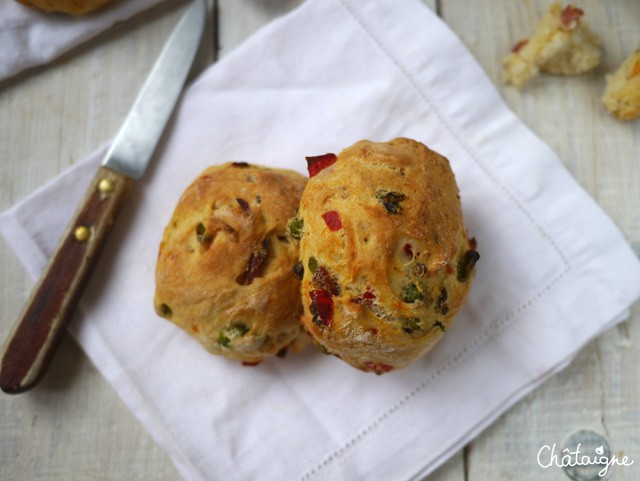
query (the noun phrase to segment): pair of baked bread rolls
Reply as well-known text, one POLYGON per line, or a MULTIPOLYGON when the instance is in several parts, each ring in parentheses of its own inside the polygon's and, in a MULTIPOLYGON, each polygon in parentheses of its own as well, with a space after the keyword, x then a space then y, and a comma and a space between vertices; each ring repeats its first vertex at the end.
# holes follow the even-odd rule
POLYGON ((324 352, 333 354, 360 370, 382 373, 407 366, 430 349, 445 332, 467 297, 478 255, 464 227, 457 185, 447 159, 414 140, 399 138, 383 144, 363 140, 337 154, 308 157, 310 180, 294 172, 240 163, 230 163, 206 169, 184 192, 164 233, 157 262, 155 308, 159 315, 172 321, 200 341, 211 352, 253 364, 301 343, 304 330, 324 352))

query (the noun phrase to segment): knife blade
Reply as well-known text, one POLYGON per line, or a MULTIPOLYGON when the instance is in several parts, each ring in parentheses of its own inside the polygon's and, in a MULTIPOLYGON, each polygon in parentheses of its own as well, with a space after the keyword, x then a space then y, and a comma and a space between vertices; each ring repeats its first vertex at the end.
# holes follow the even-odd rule
POLYGON ((183 88, 201 39, 206 17, 206 0, 194 0, 172 32, 148 76, 122 126, 116 135, 73 218, 62 237, 42 276, 36 285, 4 347, 0 364, 0 389, 10 394, 23 392, 35 386, 44 374, 81 297, 83 291, 134 181, 142 177, 168 122, 183 88))

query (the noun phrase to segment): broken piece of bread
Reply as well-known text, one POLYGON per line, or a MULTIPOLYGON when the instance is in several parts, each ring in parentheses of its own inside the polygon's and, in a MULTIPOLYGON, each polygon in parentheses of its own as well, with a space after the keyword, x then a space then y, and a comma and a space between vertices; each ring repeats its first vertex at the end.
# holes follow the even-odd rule
POLYGON ((564 8, 558 3, 553 3, 543 18, 531 38, 521 40, 515 44, 510 55, 506 56, 503 60, 505 82, 520 89, 530 80, 541 72, 559 75, 575 75, 591 70, 599 65, 601 55, 599 38, 591 32, 582 18, 584 11, 570 4, 564 8))
POLYGON ((607 76, 607 85, 605 89, 602 101, 608 111, 617 118, 621 120, 632 120, 640 117, 640 48, 629 56, 613 74, 607 76))

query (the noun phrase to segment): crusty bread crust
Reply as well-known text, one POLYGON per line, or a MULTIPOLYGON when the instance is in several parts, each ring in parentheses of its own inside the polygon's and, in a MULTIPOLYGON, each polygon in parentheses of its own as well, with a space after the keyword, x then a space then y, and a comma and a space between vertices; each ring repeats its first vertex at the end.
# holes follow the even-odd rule
POLYGON ((446 330, 467 297, 477 255, 474 241, 469 241, 464 226, 457 185, 447 159, 418 142, 400 137, 387 143, 361 141, 341 152, 335 162, 310 179, 303 194, 297 218, 303 226, 300 242, 300 256, 304 271, 302 282, 303 325, 323 350, 336 355, 358 369, 380 373, 406 366, 432 348, 446 330))
POLYGON ((300 333, 299 317, 302 309, 299 293, 300 282, 291 272, 298 259, 298 246, 286 234, 287 220, 295 214, 306 180, 304 176, 291 171, 252 166, 242 162, 207 168, 183 193, 167 226, 160 246, 156 272, 155 309, 159 315, 168 319, 193 336, 210 352, 252 363, 259 362, 289 346, 300 333))
POLYGON ((36 8, 48 13, 58 12, 73 15, 82 15, 93 11, 107 4, 113 0, 16 0, 19 2, 29 7, 36 8))

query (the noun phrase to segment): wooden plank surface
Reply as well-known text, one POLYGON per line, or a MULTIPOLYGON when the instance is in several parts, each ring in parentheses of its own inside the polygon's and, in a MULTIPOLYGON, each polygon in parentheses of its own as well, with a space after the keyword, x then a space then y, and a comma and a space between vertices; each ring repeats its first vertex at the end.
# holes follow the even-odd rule
MULTIPOLYGON (((598 71, 574 78, 544 77, 520 93, 502 84, 499 59, 517 39, 527 35, 550 2, 539 0, 430 0, 424 2, 437 11, 473 53, 512 109, 556 152, 572 174, 614 220, 640 254, 640 123, 622 123, 608 116, 599 104, 605 74, 640 44, 640 3, 636 0, 580 0, 592 29, 602 37, 605 55, 598 71)), ((120 25, 55 62, 0 83, 0 144, 2 148, 0 176, 0 209, 4 210, 109 139, 119 126, 164 40, 186 6, 186 1, 175 0, 120 25)), ((0 480, 176 480, 180 477, 165 453, 148 436, 72 340, 66 338, 43 384, 31 393, 16 397, 0 395, 0 480)), ((629 320, 601 337, 579 354, 573 364, 509 411, 465 449, 429 477, 429 481, 544 480, 567 479, 560 469, 543 471, 536 463, 537 450, 544 444, 559 443, 575 429, 590 428, 609 436, 615 452, 622 451, 640 464, 639 358, 640 310, 636 304, 629 320)), ((300 4, 301 0, 209 0, 219 13, 219 53, 222 57, 260 26, 300 4)), ((3 240, 0 244, 0 332, 8 332, 33 284, 3 240)), ((195 70, 211 63, 216 49, 211 24, 195 70)), ((621 479, 638 479, 637 469, 621 479)))

